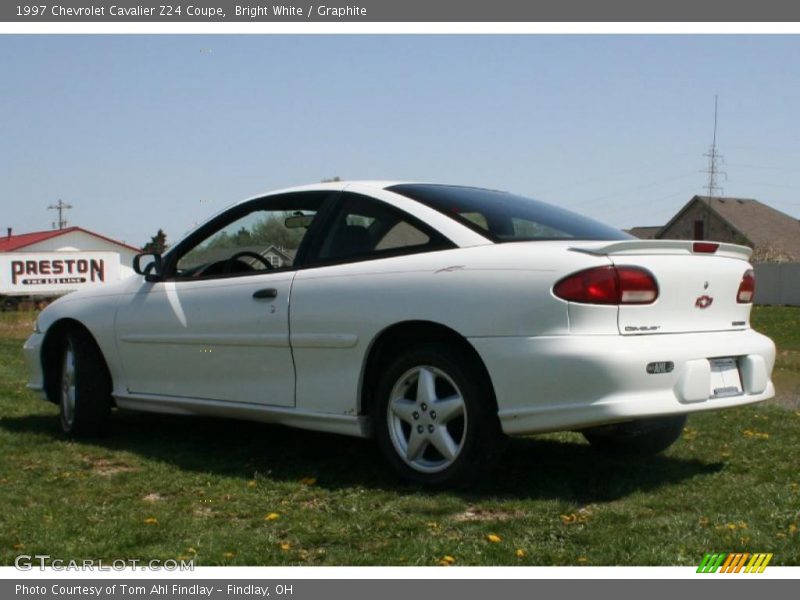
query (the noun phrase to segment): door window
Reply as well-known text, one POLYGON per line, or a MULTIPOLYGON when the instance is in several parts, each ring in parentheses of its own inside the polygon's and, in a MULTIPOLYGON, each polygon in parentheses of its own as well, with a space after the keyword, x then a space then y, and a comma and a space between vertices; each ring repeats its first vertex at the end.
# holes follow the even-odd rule
POLYGON ((185 248, 180 248, 175 270, 175 277, 181 279, 243 276, 293 268, 302 244, 320 208, 324 197, 299 194, 283 198, 260 200, 236 207, 210 224, 209 228, 200 230, 196 239, 191 239, 185 248))

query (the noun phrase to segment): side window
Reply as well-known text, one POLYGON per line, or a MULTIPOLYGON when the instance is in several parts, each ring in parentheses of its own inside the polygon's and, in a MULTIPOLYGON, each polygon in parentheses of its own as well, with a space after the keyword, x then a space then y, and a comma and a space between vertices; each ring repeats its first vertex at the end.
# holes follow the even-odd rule
POLYGON ((345 194, 342 204, 332 220, 317 252, 318 262, 330 262, 350 259, 361 260, 436 250, 452 247, 451 243, 405 213, 387 204, 367 197, 354 194, 345 194))
POLYGON ((250 275, 293 267, 298 250, 322 203, 320 196, 297 195, 280 198, 255 201, 241 207, 236 207, 220 218, 215 226, 192 245, 181 252, 176 264, 175 277, 185 279, 250 275))

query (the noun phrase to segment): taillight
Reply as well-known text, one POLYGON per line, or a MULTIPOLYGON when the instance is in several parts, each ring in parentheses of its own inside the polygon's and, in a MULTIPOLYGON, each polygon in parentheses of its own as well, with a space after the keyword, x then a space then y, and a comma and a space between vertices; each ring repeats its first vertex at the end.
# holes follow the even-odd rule
POLYGON ((644 269, 633 267, 623 267, 605 266, 585 270, 573 274, 561 280, 554 286, 553 293, 559 298, 572 302, 609 305, 630 304, 648 304, 654 302, 658 296, 658 287, 653 275, 644 269))
POLYGON ((693 252, 698 253, 715 253, 719 247, 719 243, 707 242, 693 242, 693 252))
POLYGON ((744 274, 737 293, 737 303, 751 303, 753 300, 755 289, 755 278, 753 269, 749 269, 744 274))

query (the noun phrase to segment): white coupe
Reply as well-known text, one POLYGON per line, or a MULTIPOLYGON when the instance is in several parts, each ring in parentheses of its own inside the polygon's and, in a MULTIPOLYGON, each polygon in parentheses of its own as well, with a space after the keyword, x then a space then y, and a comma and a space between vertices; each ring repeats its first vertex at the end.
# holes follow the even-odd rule
POLYGON ((43 310, 25 347, 31 386, 59 406, 63 430, 72 435, 102 433, 112 408, 248 419, 375 439, 389 463, 406 478, 427 485, 463 484, 492 462, 505 436, 579 429, 594 446, 610 452, 648 454, 663 450, 680 437, 687 414, 760 402, 773 396, 774 343, 748 325, 755 285, 748 247, 705 241, 641 240, 589 219, 528 198, 493 190, 445 185, 377 182, 334 182, 282 190, 238 203, 210 219, 162 255, 138 255, 134 266, 138 275, 97 289, 69 294, 43 310))

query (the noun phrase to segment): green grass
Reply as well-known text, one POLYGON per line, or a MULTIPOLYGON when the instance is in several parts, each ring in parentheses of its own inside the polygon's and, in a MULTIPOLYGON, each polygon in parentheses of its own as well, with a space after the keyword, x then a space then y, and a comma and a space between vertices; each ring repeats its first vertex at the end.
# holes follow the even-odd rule
POLYGON ((773 339, 780 350, 787 351, 800 352, 800 308, 775 306, 766 307, 762 306, 755 306, 751 315, 751 325, 756 329, 764 333, 773 339))
POLYGON ((751 317, 751 323, 754 328, 769 336, 776 342, 777 352, 773 378, 776 388, 776 398, 770 402, 795 410, 800 410, 800 307, 754 307, 751 317))
MULTIPOLYGON (((0 338, 0 539, 0 564, 11 565, 18 554, 45 554, 64 559, 195 559, 196 565, 376 565, 436 565, 447 555, 460 565, 695 565, 709 551, 774 552, 773 564, 800 565, 800 469, 800 412, 776 406, 760 406, 692 416, 683 439, 662 456, 647 460, 613 459, 596 455, 578 434, 565 433, 512 440, 496 472, 469 492, 432 493, 399 484, 368 441, 251 423, 137 414, 115 414, 108 437, 88 442, 67 441, 59 432, 56 409, 25 389, 20 339, 0 338), (490 533, 500 537, 499 543, 487 540, 490 533)), ((768 308, 757 310, 763 330, 797 318, 797 309, 775 317, 768 308)), ((792 332, 779 339, 791 342, 792 332)))

